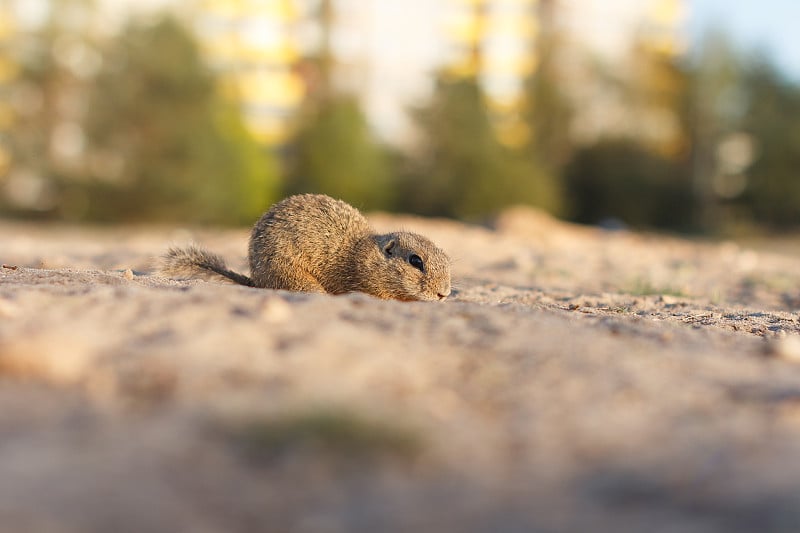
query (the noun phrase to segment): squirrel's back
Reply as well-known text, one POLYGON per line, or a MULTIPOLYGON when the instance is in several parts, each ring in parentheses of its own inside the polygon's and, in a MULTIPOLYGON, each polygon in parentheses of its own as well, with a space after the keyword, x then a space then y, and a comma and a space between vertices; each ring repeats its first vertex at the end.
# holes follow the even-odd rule
POLYGON ((249 249, 249 259, 252 279, 256 287, 276 287, 275 275, 280 273, 305 272, 314 277, 327 293, 347 292, 342 289, 342 279, 352 267, 356 243, 372 233, 372 229, 364 216, 351 205, 324 195, 314 194, 302 194, 289 197, 276 204, 257 222, 252 230, 249 249))

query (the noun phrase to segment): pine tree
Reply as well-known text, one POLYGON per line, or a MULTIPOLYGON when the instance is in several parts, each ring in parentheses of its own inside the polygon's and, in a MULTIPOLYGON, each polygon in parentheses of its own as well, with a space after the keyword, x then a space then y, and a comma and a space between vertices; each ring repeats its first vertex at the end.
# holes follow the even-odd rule
POLYGON ((110 46, 92 92, 86 123, 92 169, 88 216, 95 219, 162 220, 226 223, 250 223, 275 199, 277 169, 269 153, 255 142, 244 126, 236 105, 223 99, 216 90, 214 77, 202 62, 198 47, 191 34, 171 16, 165 16, 152 23, 133 20, 110 46))
POLYGON ((766 61, 753 62, 744 77, 743 84, 748 103, 742 122, 742 130, 755 141, 757 155, 751 167, 745 171, 748 178, 747 187, 741 200, 749 209, 756 221, 780 228, 791 226, 800 226, 800 180, 798 176, 800 161, 800 86, 788 80, 766 61))
POLYGON ((387 154, 374 138, 364 115, 355 97, 344 95, 334 95, 317 102, 309 102, 297 133, 289 146, 289 173, 287 181, 287 193, 311 192, 328 194, 363 208, 375 209, 387 207, 391 197, 390 175, 387 154))
POLYGON ((313 56, 306 58, 304 67, 313 74, 309 97, 300 111, 297 131, 287 148, 288 155, 286 192, 290 194, 307 192, 328 194, 366 209, 383 209, 390 205, 392 195, 391 176, 387 150, 377 142, 356 96, 337 87, 333 77, 337 67, 332 45, 333 23, 335 19, 335 3, 331 0, 320 0, 316 16, 321 35, 320 47, 313 56))
POLYGON ((511 204, 552 205, 554 194, 548 187, 543 171, 521 152, 502 145, 495 136, 479 85, 474 79, 452 79, 441 77, 429 104, 415 111, 414 116, 421 135, 417 151, 410 155, 407 172, 399 187, 403 190, 401 208, 424 214, 463 217, 473 217, 487 215, 511 204))

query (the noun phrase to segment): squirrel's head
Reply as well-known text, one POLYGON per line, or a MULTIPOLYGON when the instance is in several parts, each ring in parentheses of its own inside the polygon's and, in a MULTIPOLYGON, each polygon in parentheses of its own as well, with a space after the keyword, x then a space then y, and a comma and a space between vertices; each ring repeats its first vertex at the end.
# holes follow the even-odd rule
POLYGON ((367 279, 378 282, 366 291, 378 297, 402 300, 422 300, 433 301, 445 299, 451 293, 450 272, 450 260, 446 253, 428 239, 420 235, 407 232, 396 232, 371 237, 373 249, 366 266, 371 271, 367 279))

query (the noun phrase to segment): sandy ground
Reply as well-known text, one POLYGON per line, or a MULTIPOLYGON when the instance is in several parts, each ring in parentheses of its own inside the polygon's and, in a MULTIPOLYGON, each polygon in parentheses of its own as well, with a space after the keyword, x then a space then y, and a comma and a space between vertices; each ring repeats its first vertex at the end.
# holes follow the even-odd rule
POLYGON ((244 270, 247 232, 144 227, 115 229, 71 228, 0 222, 0 431, 0 531, 5 532, 523 532, 597 531, 698 532, 800 531, 800 256, 758 252, 730 243, 698 243, 668 237, 604 231, 559 223, 531 210, 507 211, 490 229, 443 221, 376 215, 371 218, 378 229, 408 228, 429 235, 454 257, 455 296, 442 303, 389 303, 358 294, 337 297, 263 290, 198 281, 172 281, 151 275, 151 259, 171 244, 204 243, 244 270))

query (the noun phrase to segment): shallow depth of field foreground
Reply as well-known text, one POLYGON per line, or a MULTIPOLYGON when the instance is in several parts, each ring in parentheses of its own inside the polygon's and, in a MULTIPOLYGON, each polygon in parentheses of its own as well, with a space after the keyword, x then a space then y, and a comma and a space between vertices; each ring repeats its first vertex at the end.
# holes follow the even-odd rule
POLYGON ((192 231, 160 228, 70 229, 5 222, 0 225, 0 530, 4 532, 395 532, 509 532, 564 531, 733 532, 800 531, 800 257, 753 250, 730 243, 695 243, 672 238, 569 226, 528 210, 510 210, 490 230, 451 222, 376 215, 371 220, 380 230, 400 227, 429 235, 454 257, 455 294, 444 303, 400 303, 361 295, 331 296, 273 291, 198 281, 174 281, 152 276, 151 260, 172 244, 201 243, 225 256, 231 265, 244 271, 247 231, 192 231))

